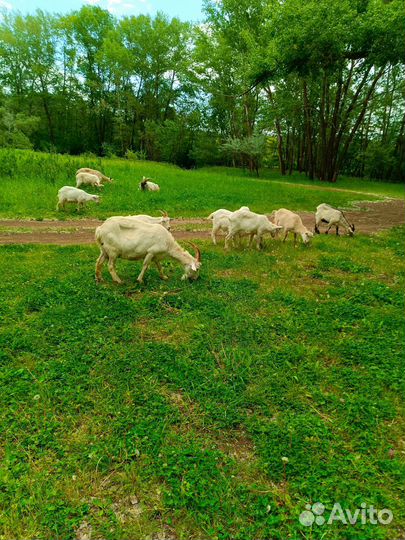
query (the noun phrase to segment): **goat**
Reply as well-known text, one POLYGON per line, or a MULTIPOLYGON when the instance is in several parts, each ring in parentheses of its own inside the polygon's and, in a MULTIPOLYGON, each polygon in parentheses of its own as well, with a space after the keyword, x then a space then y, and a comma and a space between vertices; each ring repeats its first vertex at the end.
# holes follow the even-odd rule
POLYGON ((317 206, 317 210, 315 216, 315 233, 320 234, 319 227, 321 222, 328 224, 329 226, 325 232, 327 234, 332 226, 335 226, 336 230, 336 235, 339 235, 339 226, 344 227, 349 235, 353 236, 355 232, 355 228, 354 224, 350 224, 344 215, 343 212, 330 206, 330 205, 323 203, 317 206))
MULTIPOLYGON (((214 245, 216 245, 216 235, 219 231, 223 231, 227 235, 229 232, 229 225, 230 227, 229 217, 233 212, 226 209, 219 209, 209 215, 206 219, 211 219, 213 223, 212 224, 212 228, 211 237, 214 245)), ((241 207, 240 210, 245 210, 249 211, 249 207, 241 207)))
POLYGON ((93 174, 82 172, 81 172, 76 175, 76 187, 78 188, 82 185, 89 185, 94 186, 99 188, 104 187, 100 180, 98 176, 93 174))
POLYGON ((99 205, 100 197, 96 195, 89 194, 82 190, 71 186, 65 186, 58 190, 58 202, 56 208, 58 211, 62 206, 62 209, 65 209, 66 203, 73 203, 77 204, 77 211, 78 211, 85 206, 87 202, 92 201, 99 205))
POLYGON ((120 219, 125 217, 129 219, 138 219, 147 223, 156 224, 160 224, 165 227, 169 232, 171 228, 170 223, 170 218, 166 212, 160 211, 162 215, 161 217, 153 217, 148 215, 144 215, 140 214, 141 215, 121 216, 116 216, 109 219, 120 219))
POLYGON ((283 241, 284 243, 290 231, 294 233, 294 244, 296 247, 297 239, 297 235, 300 234, 304 244, 308 244, 313 236, 313 233, 311 232, 304 226, 300 216, 295 213, 283 208, 280 209, 272 213, 271 218, 274 219, 274 223, 284 230, 285 233, 283 241))
POLYGON ((229 217, 229 231, 225 239, 225 247, 227 250, 230 241, 237 235, 247 234, 250 235, 249 248, 251 245, 254 237, 256 234, 256 245, 257 249, 260 249, 262 245, 262 237, 265 233, 269 233, 273 236, 280 227, 270 222, 267 216, 252 212, 246 207, 242 207, 242 208, 232 213, 229 217))
POLYGON ((112 177, 108 177, 106 176, 102 173, 100 171, 89 168, 81 168, 77 170, 76 175, 76 176, 80 173, 87 173, 95 175, 99 178, 101 182, 112 183, 113 181, 112 177))
POLYGON ((115 265, 117 258, 132 260, 143 259, 143 267, 136 281, 142 284, 144 275, 150 264, 154 262, 158 269, 161 279, 167 279, 163 272, 160 262, 164 257, 170 257, 180 262, 184 269, 182 280, 198 278, 201 265, 201 253, 197 246, 193 246, 197 252, 195 258, 177 243, 171 233, 161 225, 148 223, 136 218, 114 217, 108 219, 96 229, 95 234, 96 242, 100 248, 100 255, 96 263, 95 277, 98 283, 102 280, 101 272, 104 262, 108 260, 108 268, 114 282, 123 283, 116 272, 115 265))
POLYGON ((144 176, 143 177, 141 182, 139 185, 139 189, 142 191, 160 191, 160 189, 159 185, 151 181, 151 179, 144 176))

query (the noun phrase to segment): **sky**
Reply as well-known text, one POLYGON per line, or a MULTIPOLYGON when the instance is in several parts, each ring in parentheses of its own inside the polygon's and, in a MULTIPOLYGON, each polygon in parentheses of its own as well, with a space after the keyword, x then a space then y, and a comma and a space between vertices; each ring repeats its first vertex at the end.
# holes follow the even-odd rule
POLYGON ((64 13, 79 9, 83 5, 98 5, 103 8, 108 10, 118 17, 128 15, 148 14, 153 15, 160 11, 164 12, 171 17, 178 17, 182 20, 195 21, 201 21, 203 17, 201 9, 202 4, 202 0, 55 0, 0 0, 0 10, 17 10, 24 14, 29 13, 33 13, 37 9, 54 13, 64 13))

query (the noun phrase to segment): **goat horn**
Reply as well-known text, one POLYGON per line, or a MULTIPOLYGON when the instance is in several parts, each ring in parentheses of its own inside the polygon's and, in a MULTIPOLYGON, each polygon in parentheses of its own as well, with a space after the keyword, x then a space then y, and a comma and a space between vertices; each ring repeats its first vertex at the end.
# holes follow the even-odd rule
POLYGON ((198 247, 198 246, 191 242, 188 243, 195 249, 196 255, 195 257, 198 263, 199 262, 201 261, 201 253, 199 248, 198 247))
POLYGON ((159 211, 162 215, 164 217, 169 217, 167 212, 165 211, 159 210, 159 211))

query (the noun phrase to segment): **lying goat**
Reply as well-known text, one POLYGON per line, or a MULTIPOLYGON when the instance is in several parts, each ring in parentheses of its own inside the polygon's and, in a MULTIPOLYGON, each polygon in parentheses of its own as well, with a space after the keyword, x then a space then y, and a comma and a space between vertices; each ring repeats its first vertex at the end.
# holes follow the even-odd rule
POLYGON ((325 223, 329 225, 329 226, 325 232, 327 235, 332 226, 335 226, 336 230, 336 235, 339 235, 339 225, 346 229, 347 233, 351 236, 354 236, 355 228, 354 224, 350 224, 347 220, 342 211, 334 208, 327 204, 323 203, 317 206, 317 210, 315 216, 315 233, 320 234, 319 228, 320 222, 325 223))
POLYGON ((70 186, 63 186, 58 192, 58 201, 56 209, 59 210, 61 207, 64 211, 67 203, 73 203, 77 205, 77 211, 78 211, 85 206, 87 202, 92 201, 99 205, 100 197, 97 195, 93 195, 86 192, 80 189, 70 186))
POLYGON ((229 227, 229 232, 225 239, 225 248, 227 249, 230 241, 233 241, 236 235, 241 235, 246 234, 250 235, 249 247, 250 247, 254 237, 256 235, 256 245, 257 249, 260 249, 262 245, 262 238, 265 233, 269 233, 273 236, 280 227, 270 222, 266 215, 257 214, 242 206, 242 208, 232 213, 229 217, 230 226, 229 227))
POLYGON ((180 246, 169 231, 159 224, 151 224, 135 218, 114 217, 108 219, 96 229, 95 236, 96 242, 100 248, 100 255, 97 261, 95 275, 98 283, 102 280, 101 272, 104 262, 108 260, 108 268, 114 282, 123 283, 116 272, 115 265, 117 258, 132 260, 143 259, 143 267, 137 279, 139 283, 143 282, 144 274, 152 262, 157 265, 161 279, 167 279, 159 262, 166 257, 170 257, 178 261, 184 268, 182 279, 197 279, 201 265, 201 255, 199 249, 195 245, 196 256, 194 257, 180 246))
POLYGON ((297 235, 299 234, 302 239, 304 244, 308 244, 313 236, 313 233, 311 232, 304 226, 300 216, 298 214, 294 213, 289 210, 282 208, 272 213, 271 217, 274 221, 274 223, 284 230, 285 233, 283 241, 284 242, 291 231, 294 235, 294 246, 297 242, 297 235))
POLYGON ((141 183, 139 185, 139 189, 142 191, 160 191, 160 189, 159 185, 151 181, 152 180, 143 176, 141 183))

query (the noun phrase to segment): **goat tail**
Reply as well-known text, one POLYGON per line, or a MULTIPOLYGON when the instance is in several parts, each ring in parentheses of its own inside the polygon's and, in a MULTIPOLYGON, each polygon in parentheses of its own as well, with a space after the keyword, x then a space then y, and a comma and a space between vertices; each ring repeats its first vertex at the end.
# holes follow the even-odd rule
POLYGON ((95 240, 97 244, 101 247, 102 243, 102 236, 101 232, 100 227, 97 227, 95 231, 95 240))

